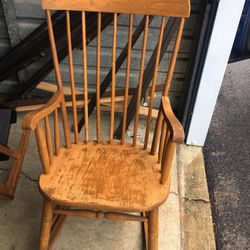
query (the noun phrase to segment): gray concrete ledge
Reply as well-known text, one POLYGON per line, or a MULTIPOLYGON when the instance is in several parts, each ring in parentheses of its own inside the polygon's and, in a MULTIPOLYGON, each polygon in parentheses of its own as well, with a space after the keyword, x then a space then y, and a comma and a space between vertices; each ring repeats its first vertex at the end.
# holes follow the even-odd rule
POLYGON ((180 145, 177 150, 177 161, 178 177, 181 213, 181 248, 187 250, 212 250, 216 249, 215 244, 214 232, 213 227, 209 197, 205 172, 205 169, 202 148, 191 146, 180 145))

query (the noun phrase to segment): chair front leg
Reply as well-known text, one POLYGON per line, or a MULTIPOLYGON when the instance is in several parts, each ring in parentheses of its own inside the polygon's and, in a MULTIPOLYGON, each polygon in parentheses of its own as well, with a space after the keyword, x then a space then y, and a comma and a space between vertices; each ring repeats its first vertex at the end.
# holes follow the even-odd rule
MULTIPOLYGON (((148 223, 149 222, 145 221, 143 223, 142 221, 143 236, 144 236, 143 239, 143 250, 148 250, 148 223)), ((148 217, 148 212, 141 212, 141 216, 149 218, 148 217)))
POLYGON ((148 224, 148 250, 158 250, 158 208, 155 209, 151 211, 149 211, 148 216, 149 219, 148 224))
POLYGON ((50 239, 51 230, 53 214, 53 206, 48 200, 44 199, 43 209, 42 214, 41 222, 40 241, 40 250, 48 250, 49 243, 50 239))

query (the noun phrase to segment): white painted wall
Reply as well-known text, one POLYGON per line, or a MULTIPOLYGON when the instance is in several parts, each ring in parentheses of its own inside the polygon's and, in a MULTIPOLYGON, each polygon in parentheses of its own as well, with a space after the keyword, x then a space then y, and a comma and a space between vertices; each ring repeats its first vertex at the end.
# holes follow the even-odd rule
POLYGON ((235 36, 242 12, 244 6, 245 0, 220 0, 212 33, 205 62, 199 87, 194 109, 189 130, 187 136, 187 144, 201 146, 203 146, 205 141, 211 120, 221 85, 233 44, 235 36))

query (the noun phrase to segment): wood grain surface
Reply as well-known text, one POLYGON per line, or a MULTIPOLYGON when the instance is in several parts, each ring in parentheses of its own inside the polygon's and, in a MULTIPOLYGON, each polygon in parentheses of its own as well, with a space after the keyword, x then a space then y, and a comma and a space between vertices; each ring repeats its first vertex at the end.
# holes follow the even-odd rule
POLYGON ((169 190, 169 181, 164 186, 160 182, 160 165, 157 161, 157 157, 151 155, 140 147, 134 147, 130 145, 110 144, 97 144, 93 142, 87 145, 83 144, 72 145, 70 149, 62 149, 59 156, 55 157, 51 172, 47 175, 41 175, 39 183, 40 189, 43 194, 54 203, 66 206, 86 208, 97 209, 101 210, 104 209, 124 211, 148 211, 160 205, 166 200, 169 190))
POLYGON ((125 1, 113 0, 60 0, 62 1, 54 0, 43 0, 42 3, 44 9, 57 10, 65 10, 105 12, 119 13, 140 14, 167 16, 171 16, 188 17, 190 13, 190 4, 189 0, 136 0, 138 1, 130 0, 125 1))

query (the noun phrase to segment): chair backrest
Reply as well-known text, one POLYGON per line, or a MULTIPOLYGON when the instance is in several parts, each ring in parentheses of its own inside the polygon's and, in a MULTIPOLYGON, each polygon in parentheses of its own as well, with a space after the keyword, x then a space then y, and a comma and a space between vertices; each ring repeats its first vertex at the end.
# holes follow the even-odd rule
MULTIPOLYGON (((117 19, 120 14, 129 15, 128 34, 128 39, 126 47, 127 59, 124 80, 124 88, 123 93, 124 99, 122 124, 120 144, 124 144, 125 133, 128 114, 127 111, 129 96, 129 90, 131 67, 132 46, 135 42, 133 33, 134 27, 133 23, 135 15, 145 15, 140 25, 143 25, 143 34, 138 82, 136 90, 135 114, 134 118, 133 145, 137 145, 137 138, 139 118, 139 114, 144 78, 146 52, 149 30, 149 24, 153 16, 161 16, 161 23, 157 46, 155 53, 154 66, 151 85, 150 100, 146 124, 144 143, 145 150, 148 145, 149 135, 152 118, 152 114, 160 59, 162 51, 162 46, 163 42, 166 37, 167 17, 176 17, 180 18, 179 26, 175 41, 163 92, 163 96, 168 95, 180 44, 185 18, 189 16, 190 10, 190 5, 189 0, 130 0, 126 1, 118 0, 111 1, 107 0, 42 0, 43 6, 46 12, 51 49, 54 63, 55 73, 59 90, 63 90, 63 85, 61 76, 57 51, 57 45, 54 34, 51 16, 51 11, 57 10, 66 12, 66 24, 69 60, 69 72, 71 84, 72 106, 75 141, 77 144, 79 140, 78 133, 78 119, 73 57, 72 49, 71 18, 73 13, 80 12, 82 25, 80 35, 82 39, 83 83, 84 87, 83 98, 84 105, 85 137, 86 144, 90 139, 89 132, 88 105, 89 107, 88 78, 87 45, 86 31, 89 25, 95 26, 97 30, 96 49, 96 132, 96 142, 102 141, 101 134, 101 120, 100 115, 101 93, 100 89, 101 45, 101 36, 103 16, 107 15, 111 16, 113 22, 112 53, 111 86, 110 122, 109 135, 109 142, 114 143, 115 123, 116 81, 117 61, 117 35, 117 19), (97 16, 95 19, 89 21, 85 19, 89 12, 97 16)), ((70 141, 68 121, 64 96, 62 99, 61 106, 66 144, 69 147, 70 141)), ((165 130, 162 126, 163 115, 159 112, 155 133, 159 136, 161 130, 165 130)), ((151 152, 155 154, 155 149, 158 145, 159 138, 154 139, 151 152)), ((57 120, 57 113, 55 110, 55 117, 57 120)), ((46 124, 49 124, 47 119, 46 124)), ((164 150, 160 148, 160 151, 164 150)))

